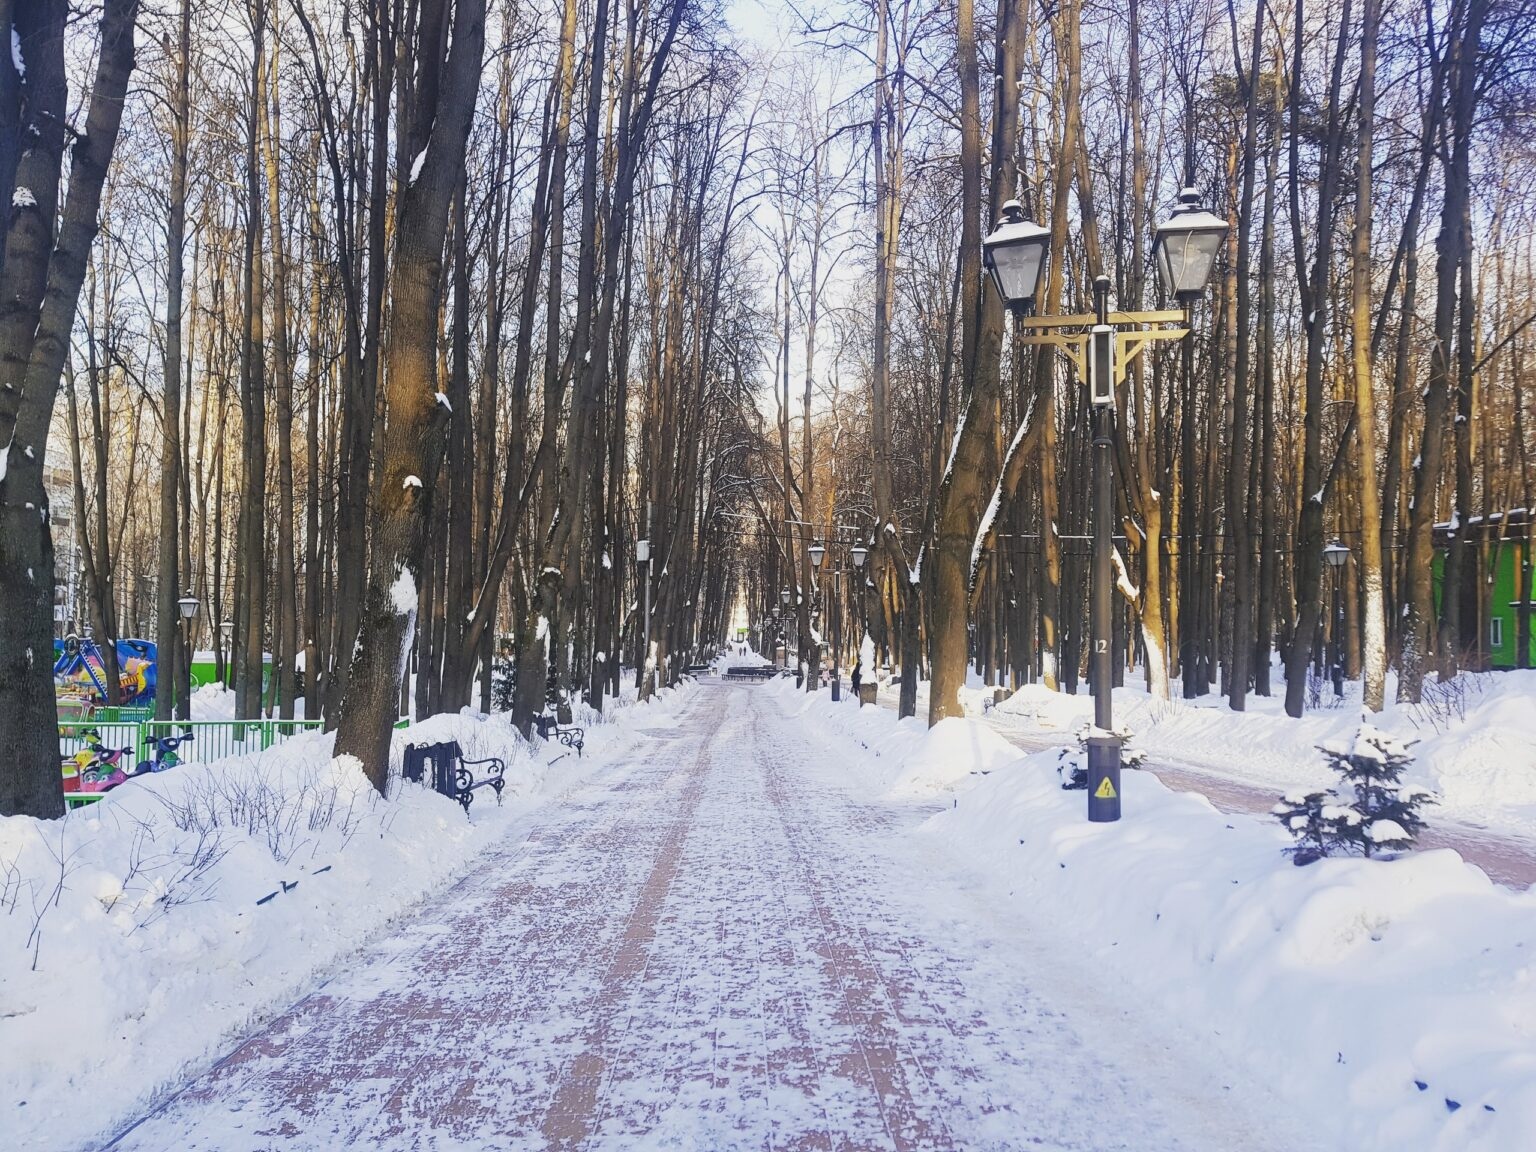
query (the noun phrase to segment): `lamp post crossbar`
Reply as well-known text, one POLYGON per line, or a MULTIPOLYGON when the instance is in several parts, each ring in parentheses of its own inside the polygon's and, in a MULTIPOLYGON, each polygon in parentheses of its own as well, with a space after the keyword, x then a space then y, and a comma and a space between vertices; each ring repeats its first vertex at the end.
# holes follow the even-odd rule
MULTIPOLYGON (((1165 322, 1170 319, 1186 322, 1185 312, 1154 312, 1109 313, 1108 325, 1118 329, 1115 334, 1114 379, 1117 387, 1125 382, 1130 364, 1146 346, 1154 342, 1182 340, 1191 333, 1187 327, 1169 328, 1142 328, 1144 324, 1165 322)), ((1028 333, 1019 337, 1017 342, 1024 345, 1055 347, 1070 361, 1079 380, 1087 377, 1087 358, 1093 335, 1092 331, 1070 332, 1055 329, 1081 327, 1084 322, 1092 323, 1095 317, 1060 317, 1048 316, 1021 318, 1016 323, 1028 333)))

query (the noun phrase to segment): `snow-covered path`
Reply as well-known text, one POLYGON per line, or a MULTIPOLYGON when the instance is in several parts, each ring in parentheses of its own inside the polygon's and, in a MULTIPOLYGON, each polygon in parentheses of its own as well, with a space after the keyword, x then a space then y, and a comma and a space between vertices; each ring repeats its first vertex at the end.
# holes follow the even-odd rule
POLYGON ((483 856, 472 876, 115 1140, 112 1149, 229 1152, 262 1149, 968 1149, 1215 1150, 1313 1147, 1275 1129, 1272 1108, 1245 1101, 1250 1089, 1149 1035, 1107 996, 1095 1004, 1095 983, 1031 933, 1015 911, 912 830, 926 812, 874 798, 857 773, 813 745, 760 689, 704 687, 673 727, 653 730, 634 756, 544 812, 532 831, 483 856))

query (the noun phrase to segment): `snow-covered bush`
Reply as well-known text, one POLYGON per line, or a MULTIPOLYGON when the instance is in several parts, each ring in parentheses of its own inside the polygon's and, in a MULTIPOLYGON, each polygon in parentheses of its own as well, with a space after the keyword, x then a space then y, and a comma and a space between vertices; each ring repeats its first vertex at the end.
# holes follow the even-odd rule
POLYGON ((1325 745, 1322 749, 1352 797, 1338 823, 1339 838, 1369 857, 1376 851, 1406 849, 1424 825, 1419 810, 1423 804, 1434 802, 1429 789, 1401 783, 1402 772, 1413 762, 1405 745, 1369 724, 1362 725, 1350 750, 1325 745))
POLYGON ((1297 842, 1289 851, 1297 865, 1307 864, 1340 849, 1372 856, 1375 852, 1407 849, 1424 825, 1418 809, 1435 798, 1428 789, 1402 783, 1401 774, 1412 762, 1405 745, 1371 725, 1364 724, 1349 747, 1329 744, 1318 747, 1341 778, 1342 789, 1286 793, 1271 810, 1297 842))
POLYGON ((1329 812, 1332 807, 1327 801, 1337 795, 1330 790, 1301 791, 1297 790, 1286 793, 1271 810, 1297 842, 1294 846, 1285 850, 1299 867, 1328 855, 1338 842, 1337 832, 1329 812))
MULTIPOLYGON (((1059 754, 1058 774, 1061 778, 1061 789, 1066 790, 1080 790, 1088 788, 1088 739, 1100 730, 1089 724, 1082 727, 1076 734, 1077 747, 1063 747, 1059 754)), ((1121 741, 1121 768, 1140 769, 1146 758, 1146 752, 1131 746, 1132 733, 1130 729, 1121 727, 1113 732, 1121 741)))

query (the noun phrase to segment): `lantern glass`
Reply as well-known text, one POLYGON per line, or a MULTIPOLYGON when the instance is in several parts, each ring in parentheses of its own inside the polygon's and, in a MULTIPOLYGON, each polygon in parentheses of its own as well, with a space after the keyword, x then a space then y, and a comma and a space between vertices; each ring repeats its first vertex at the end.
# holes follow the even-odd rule
POLYGON ((811 563, 814 568, 819 569, 823 563, 826 553, 826 547, 819 542, 809 547, 808 552, 811 563))
POLYGON ((786 607, 790 604, 791 598, 791 591, 787 589, 782 589, 780 594, 781 604, 786 607))
POLYGON ((1158 273, 1166 291, 1183 302, 1192 301, 1204 293, 1228 231, 1228 222, 1199 207, 1198 193, 1187 187, 1180 195, 1180 204, 1171 217, 1157 228, 1154 245, 1158 273))
POLYGON ((1337 540, 1333 540, 1323 551, 1323 558, 1328 567, 1335 569, 1342 567, 1347 561, 1350 555, 1350 549, 1337 540))
POLYGON ((181 618, 189 621, 197 615, 200 601, 189 592, 178 600, 178 608, 181 618))
POLYGON ((850 558, 855 569, 862 569, 866 561, 868 554, 868 549, 861 545, 854 545, 850 550, 850 558))
POLYGON ((1046 259, 1050 238, 1049 229, 1027 219, 1017 201, 1009 201, 1004 207, 1004 220, 983 241, 984 262, 1002 300, 1009 305, 1023 306, 1032 300, 1046 259))

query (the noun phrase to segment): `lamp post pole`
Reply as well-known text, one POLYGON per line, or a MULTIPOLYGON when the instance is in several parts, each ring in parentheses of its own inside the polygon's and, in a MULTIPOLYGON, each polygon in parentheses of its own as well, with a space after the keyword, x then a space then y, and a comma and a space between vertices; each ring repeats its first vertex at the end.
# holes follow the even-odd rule
POLYGON ((1344 673, 1342 647, 1342 620, 1343 614, 1342 597, 1343 569, 1335 569, 1332 596, 1332 664, 1331 668, 1334 693, 1337 698, 1342 698, 1344 693, 1343 689, 1344 673))
POLYGON ((832 674, 831 697, 834 702, 841 700, 840 674, 841 624, 840 569, 834 568, 833 573, 834 590, 830 608, 832 619, 832 674))
POLYGON ((642 650, 640 654, 641 689, 640 694, 641 699, 647 699, 651 692, 650 628, 651 624, 650 533, 652 513, 652 503, 647 501, 646 537, 636 542, 636 558, 641 568, 643 605, 642 612, 642 650))
POLYGON ((1093 553, 1090 611, 1091 650, 1089 671, 1094 702, 1095 730, 1088 742, 1089 821, 1110 822, 1121 818, 1121 744, 1113 729, 1112 700, 1113 676, 1112 626, 1113 567, 1112 560, 1114 399, 1114 329, 1108 324, 1109 277, 1100 275, 1094 282, 1096 314, 1089 351, 1089 380, 1092 405, 1092 519, 1093 553))
POLYGON ((1342 590, 1344 570, 1350 555, 1350 549, 1335 538, 1323 551, 1323 558, 1332 575, 1332 608, 1326 655, 1330 662, 1330 668, 1335 696, 1342 698, 1344 674, 1342 638, 1343 626, 1343 613, 1342 590))
POLYGON ((173 719, 190 720, 190 666, 192 655, 192 628, 201 603, 188 588, 177 603, 181 626, 178 641, 182 650, 176 662, 173 689, 173 719))

